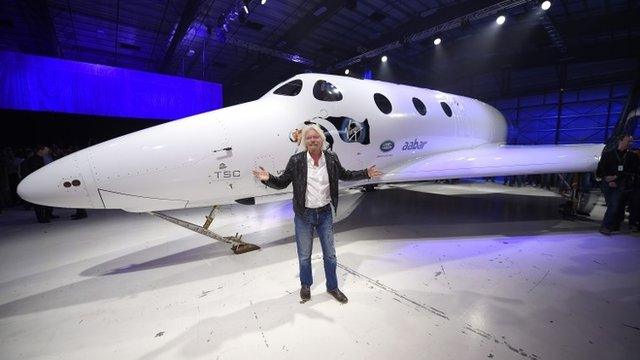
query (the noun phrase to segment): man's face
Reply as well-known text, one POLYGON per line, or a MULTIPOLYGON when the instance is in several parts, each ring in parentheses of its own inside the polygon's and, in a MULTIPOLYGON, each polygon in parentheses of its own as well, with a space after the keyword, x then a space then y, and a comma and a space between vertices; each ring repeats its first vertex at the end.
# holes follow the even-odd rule
POLYGON ((49 148, 45 146, 45 147, 37 151, 37 154, 40 156, 45 156, 49 154, 50 153, 50 149, 49 148))
POLYGON ((633 137, 631 136, 626 136, 620 140, 620 148, 623 150, 625 150, 629 148, 630 144, 633 140, 633 137))
POLYGON ((316 152, 321 150, 323 141, 322 139, 316 130, 312 129, 308 131, 307 130, 305 137, 305 144, 307 148, 308 151, 312 152, 316 152))

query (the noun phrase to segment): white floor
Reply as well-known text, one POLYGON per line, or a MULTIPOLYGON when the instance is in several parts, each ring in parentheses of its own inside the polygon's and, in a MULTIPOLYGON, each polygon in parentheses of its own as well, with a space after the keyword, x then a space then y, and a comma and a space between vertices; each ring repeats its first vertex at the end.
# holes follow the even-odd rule
MULTIPOLYGON (((355 192, 340 198, 340 210, 335 226, 340 286, 351 301, 341 306, 325 292, 319 243, 315 243, 313 300, 301 305, 290 201, 256 206, 223 206, 211 229, 225 235, 243 233, 245 240, 262 246, 261 250, 234 256, 227 246, 146 214, 131 214, 119 211, 90 211, 87 220, 70 221, 70 210, 56 210, 61 217, 49 224, 35 224, 33 212, 6 209, 0 217, 0 359, 270 359, 627 359, 638 358, 640 351, 640 236, 626 232, 605 238, 596 231, 604 208, 598 204, 591 220, 563 221, 556 211, 561 199, 547 190, 469 183, 460 185, 424 185, 398 186, 364 194, 355 192)), ((169 213, 202 224, 208 208, 169 213)))

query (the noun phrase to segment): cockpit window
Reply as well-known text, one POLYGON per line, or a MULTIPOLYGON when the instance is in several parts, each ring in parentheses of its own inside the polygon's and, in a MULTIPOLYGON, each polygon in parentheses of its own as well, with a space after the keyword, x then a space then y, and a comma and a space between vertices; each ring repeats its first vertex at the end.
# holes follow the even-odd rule
POLYGON ((343 97, 340 91, 332 84, 326 81, 322 80, 318 80, 315 84, 313 88, 313 94, 316 99, 323 101, 340 101, 343 97))
POLYGON ((273 92, 275 94, 289 96, 295 96, 299 94, 302 88, 302 80, 296 79, 285 84, 280 87, 273 92))
POLYGON ((412 100, 414 105, 414 106, 418 112, 419 113, 424 116, 425 114, 426 116, 426 107, 423 102, 419 99, 414 97, 412 100))
POLYGON ((392 110, 392 105, 388 98, 385 96, 379 93, 375 93, 374 96, 374 100, 379 110, 385 114, 389 114, 392 110))
POLYGON ((440 102, 441 106, 445 114, 449 117, 453 116, 452 115, 452 110, 449 105, 445 102, 440 102))

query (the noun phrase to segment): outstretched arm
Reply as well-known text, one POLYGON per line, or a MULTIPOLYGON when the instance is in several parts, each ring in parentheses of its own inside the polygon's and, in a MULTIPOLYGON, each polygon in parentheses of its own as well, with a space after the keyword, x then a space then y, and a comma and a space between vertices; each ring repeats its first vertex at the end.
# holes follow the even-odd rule
POLYGON ((379 170, 376 167, 376 165, 373 165, 368 168, 367 167, 367 172, 369 179, 378 178, 384 174, 379 170))
POLYGON ((253 175, 259 180, 262 181, 266 181, 268 180, 270 175, 268 171, 263 168, 264 167, 259 166, 258 169, 254 170, 252 170, 253 175))
POLYGON ((344 169, 341 164, 339 160, 336 155, 335 161, 336 160, 338 167, 339 175, 339 179, 344 181, 365 180, 363 179, 377 178, 383 174, 374 165, 366 169, 362 170, 353 171, 344 169))
POLYGON ((292 159, 290 159, 282 175, 278 176, 275 176, 271 174, 261 166, 257 169, 252 171, 254 176, 264 184, 272 188, 280 190, 285 188, 291 183, 293 174, 293 163, 292 159))

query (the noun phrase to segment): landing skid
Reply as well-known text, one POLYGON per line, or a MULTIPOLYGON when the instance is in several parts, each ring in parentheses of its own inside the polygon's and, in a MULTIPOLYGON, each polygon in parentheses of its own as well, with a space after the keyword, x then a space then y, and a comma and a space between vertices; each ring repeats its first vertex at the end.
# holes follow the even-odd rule
POLYGON ((213 213, 217 207, 214 207, 209 216, 206 217, 206 221, 204 226, 199 226, 184 220, 179 219, 159 212, 150 212, 150 214, 195 232, 209 237, 215 240, 231 244, 231 250, 236 254, 240 254, 260 249, 260 247, 256 245, 244 242, 241 240, 242 236, 237 233, 233 236, 222 236, 208 229, 213 219, 213 213))

